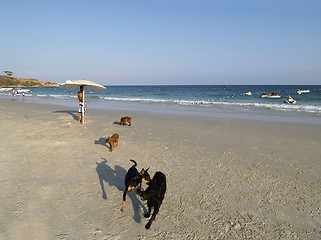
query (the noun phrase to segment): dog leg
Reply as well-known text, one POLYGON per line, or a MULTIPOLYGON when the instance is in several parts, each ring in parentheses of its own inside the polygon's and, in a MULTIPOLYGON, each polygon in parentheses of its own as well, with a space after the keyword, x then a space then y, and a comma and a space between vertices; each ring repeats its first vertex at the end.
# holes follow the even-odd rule
POLYGON ((147 224, 145 226, 146 229, 149 229, 152 223, 155 219, 157 214, 158 214, 159 210, 159 207, 161 206, 157 205, 155 207, 154 205, 154 210, 151 218, 147 224))
POLYGON ((113 150, 113 144, 110 143, 110 152, 114 151, 113 150))
POLYGON ((150 217, 151 209, 150 205, 149 207, 148 205, 148 212, 143 216, 146 218, 150 217))
POLYGON ((122 205, 121 210, 122 211, 124 212, 126 209, 126 201, 123 201, 122 205))
POLYGON ((123 195, 123 201, 121 209, 121 211, 125 211, 126 209, 126 196, 128 192, 128 187, 127 187, 124 192, 123 195))

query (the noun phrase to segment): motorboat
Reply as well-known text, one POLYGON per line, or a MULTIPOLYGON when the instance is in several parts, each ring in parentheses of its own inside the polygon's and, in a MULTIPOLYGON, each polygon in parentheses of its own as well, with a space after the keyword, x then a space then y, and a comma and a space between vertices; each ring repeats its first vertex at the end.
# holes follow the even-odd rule
POLYGON ((253 94, 249 91, 245 93, 244 94, 249 96, 253 94))
POLYGON ((27 89, 23 89, 19 88, 18 89, 14 89, 14 91, 18 94, 27 93, 31 93, 31 90, 27 89))
POLYGON ((287 96, 286 97, 285 102, 289 104, 296 104, 296 100, 295 100, 289 95, 287 96))
POLYGON ((12 90, 14 88, 7 88, 1 87, 0 90, 0 92, 7 92, 12 90))
POLYGON ((302 90, 298 89, 296 93, 299 94, 306 93, 310 93, 310 90, 302 90))
POLYGON ((281 96, 279 94, 275 93, 263 93, 261 97, 262 98, 280 98, 281 96))

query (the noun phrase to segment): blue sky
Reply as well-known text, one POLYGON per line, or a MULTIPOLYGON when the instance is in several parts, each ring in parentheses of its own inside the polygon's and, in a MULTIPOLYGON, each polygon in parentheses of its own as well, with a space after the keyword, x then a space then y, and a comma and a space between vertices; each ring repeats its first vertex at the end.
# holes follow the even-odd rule
POLYGON ((15 77, 37 78, 42 81, 63 82, 69 79, 86 79, 107 85, 140 84, 321 84, 321 0, 89 0, 0 0, 0 71, 11 70, 15 77))

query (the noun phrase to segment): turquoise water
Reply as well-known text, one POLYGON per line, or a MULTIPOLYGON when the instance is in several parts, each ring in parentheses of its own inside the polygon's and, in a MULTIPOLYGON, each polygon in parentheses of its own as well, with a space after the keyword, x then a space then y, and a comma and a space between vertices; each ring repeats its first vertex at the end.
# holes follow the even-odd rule
MULTIPOLYGON (((138 109, 146 111, 170 111, 181 114, 199 114, 218 115, 226 113, 231 114, 236 114, 243 117, 246 115, 253 115, 263 117, 268 116, 272 117, 274 116, 306 118, 312 118, 319 121, 321 116, 321 85, 306 86, 288 85, 232 85, 228 86, 218 85, 208 85, 162 86, 107 86, 106 91, 96 91, 86 90, 85 93, 87 104, 89 108, 106 108, 119 107, 123 109, 138 109), (275 92, 282 96, 278 99, 263 99, 259 96, 266 93, 275 92), (287 95, 290 95, 298 102, 294 105, 285 104, 284 100, 287 95), (295 94, 298 89, 309 89, 310 93, 295 94), (252 95, 248 96, 243 93, 251 91, 252 95)), ((69 106, 77 106, 77 90, 58 88, 29 88, 33 92, 25 95, 25 99, 40 102, 51 103, 69 106)), ((9 98, 18 99, 23 96, 7 96, 7 93, 0 92, 1 98, 9 98)))

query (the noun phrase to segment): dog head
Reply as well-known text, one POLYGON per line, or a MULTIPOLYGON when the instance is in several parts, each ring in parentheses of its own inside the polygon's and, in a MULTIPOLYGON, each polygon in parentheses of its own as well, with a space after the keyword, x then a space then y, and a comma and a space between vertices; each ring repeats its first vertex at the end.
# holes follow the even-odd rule
POLYGON ((158 191, 157 190, 153 190, 143 191, 139 189, 135 192, 142 198, 140 199, 144 201, 146 200, 148 201, 154 199, 161 199, 161 197, 158 191))
POLYGON ((141 198, 141 200, 148 200, 149 195, 150 194, 146 193, 146 191, 142 191, 141 189, 137 189, 136 192, 141 198))
POLYGON ((112 139, 113 138, 109 137, 103 142, 108 143, 110 143, 112 139))
POLYGON ((143 169, 139 172, 141 173, 139 173, 142 179, 142 183, 145 184, 149 183, 151 180, 150 176, 148 172, 149 168, 145 170, 143 169))

